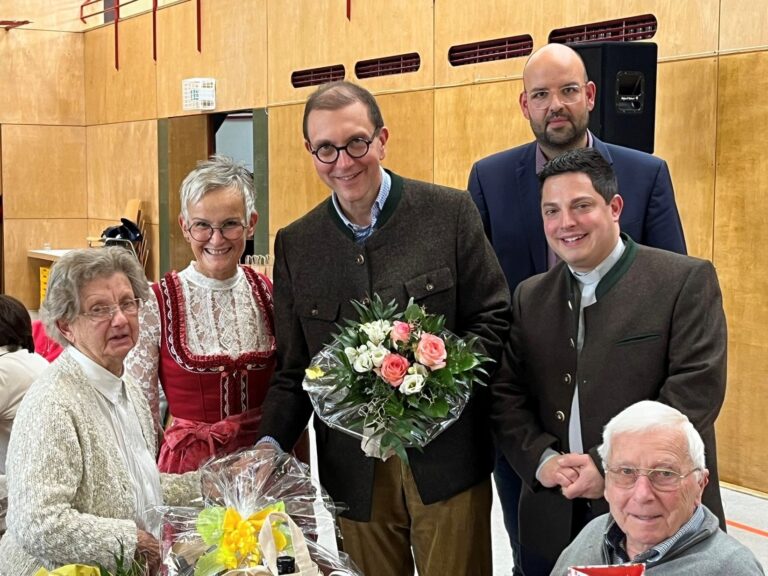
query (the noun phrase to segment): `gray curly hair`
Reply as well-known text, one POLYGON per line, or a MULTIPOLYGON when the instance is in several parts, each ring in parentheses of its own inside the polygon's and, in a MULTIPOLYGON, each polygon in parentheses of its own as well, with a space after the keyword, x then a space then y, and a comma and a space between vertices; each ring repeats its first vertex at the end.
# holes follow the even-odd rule
POLYGON ((81 311, 80 292, 93 279, 109 277, 117 273, 123 273, 130 282, 135 297, 146 300, 149 294, 148 282, 140 264, 132 253, 122 247, 114 246, 104 248, 71 250, 54 263, 49 276, 45 298, 41 308, 41 315, 48 335, 64 346, 70 344, 58 330, 57 323, 60 319, 69 322, 73 322, 81 311))
POLYGON ((227 156, 213 155, 207 160, 198 162, 197 167, 186 176, 180 188, 180 196, 181 212, 185 221, 189 220, 188 207, 197 203, 209 192, 224 188, 232 188, 242 196, 245 210, 244 214, 245 222, 249 221, 252 214, 256 213, 256 196, 253 181, 253 176, 242 163, 237 162, 227 156))

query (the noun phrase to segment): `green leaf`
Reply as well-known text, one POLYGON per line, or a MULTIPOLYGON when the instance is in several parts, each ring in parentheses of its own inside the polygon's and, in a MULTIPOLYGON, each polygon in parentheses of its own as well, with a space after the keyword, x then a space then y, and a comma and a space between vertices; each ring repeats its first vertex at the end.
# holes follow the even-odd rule
POLYGON ((194 576, 215 576, 227 568, 224 565, 218 561, 217 556, 218 549, 215 549, 203 555, 196 561, 195 566, 194 576))
POLYGON ((449 410, 449 406, 446 400, 442 398, 438 398, 430 405, 425 407, 424 412, 429 416, 436 418, 444 418, 448 414, 449 410))
POLYGON ((222 507, 210 507, 202 510, 198 516, 196 523, 196 529, 202 538, 206 545, 210 546, 217 545, 221 539, 223 534, 223 525, 226 509, 222 507))

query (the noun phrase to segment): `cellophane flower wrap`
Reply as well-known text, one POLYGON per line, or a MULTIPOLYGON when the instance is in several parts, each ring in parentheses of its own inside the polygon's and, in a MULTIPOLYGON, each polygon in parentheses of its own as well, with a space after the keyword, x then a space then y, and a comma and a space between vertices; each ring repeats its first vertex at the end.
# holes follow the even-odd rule
MULTIPOLYGON (((161 545, 163 576, 216 576, 230 574, 268 574, 258 539, 261 530, 270 512, 286 512, 301 529, 313 559, 319 566, 352 576, 359 574, 346 555, 326 550, 316 543, 320 533, 337 535, 335 521, 336 507, 324 490, 313 482, 308 467, 289 454, 255 449, 213 459, 201 468, 201 480, 205 490, 217 495, 200 507, 163 507, 158 510, 162 516, 163 532, 161 545)), ((293 555, 293 545, 287 524, 275 522, 272 526, 272 536, 279 555, 293 555)))
POLYGON ((493 360, 476 351, 476 337, 463 339, 444 329, 444 316, 431 314, 411 300, 403 312, 398 312, 396 301, 384 304, 376 294, 368 305, 355 301, 351 302, 359 316, 358 320, 346 320, 346 324, 311 362, 303 382, 318 416, 329 426, 361 439, 361 448, 369 456, 385 459, 395 453, 407 463, 407 448, 423 448, 458 419, 471 396, 475 384, 483 384, 482 377, 487 374, 482 365, 493 360))

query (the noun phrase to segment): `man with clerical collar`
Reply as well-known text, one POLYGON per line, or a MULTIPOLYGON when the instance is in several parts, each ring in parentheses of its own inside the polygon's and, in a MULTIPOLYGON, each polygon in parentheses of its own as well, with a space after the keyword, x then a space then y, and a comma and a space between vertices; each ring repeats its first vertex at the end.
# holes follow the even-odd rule
POLYGON ((570 566, 645 563, 647 573, 655 576, 672 575, 677 576, 764 575, 763 569, 749 549, 719 529, 717 517, 702 503, 702 493, 710 478, 705 462, 705 447, 700 435, 685 415, 670 406, 654 401, 642 401, 628 407, 610 420, 603 431, 603 443, 598 449, 605 472, 605 496, 611 511, 591 521, 559 558, 551 576, 566 576, 570 566))
MULTIPOLYGON (((467 187, 480 211, 486 233, 498 257, 512 292, 522 280, 551 269, 557 262, 556 252, 548 248, 539 212, 539 174, 547 161, 571 149, 588 147, 597 150, 611 165, 616 175, 624 202, 620 217, 621 230, 637 243, 685 254, 686 244, 676 204, 671 176, 666 162, 657 156, 603 141, 588 130, 590 112, 594 109, 599 87, 589 79, 584 63, 578 53, 567 45, 552 43, 538 48, 528 59, 523 70, 519 106, 536 139, 479 159, 472 167, 467 187)), ((518 503, 522 483, 503 457, 498 456, 494 477, 515 559, 514 575, 541 572, 538 560, 531 551, 520 549, 518 534, 518 503)))
POLYGON ((611 165, 594 149, 574 149, 549 162, 541 172, 541 215, 548 244, 561 260, 549 271, 520 283, 513 296, 513 332, 502 369, 492 383, 492 422, 500 450, 525 483, 520 500, 520 536, 522 546, 543 560, 541 574, 547 574, 563 549, 589 520, 608 509, 603 496, 604 472, 597 451, 603 425, 624 408, 640 400, 653 399, 674 406, 689 417, 705 440, 710 481, 704 492, 704 501, 718 518, 724 517, 717 478, 714 423, 724 399, 726 376, 726 328, 720 288, 711 262, 637 244, 619 230, 623 203, 611 165))

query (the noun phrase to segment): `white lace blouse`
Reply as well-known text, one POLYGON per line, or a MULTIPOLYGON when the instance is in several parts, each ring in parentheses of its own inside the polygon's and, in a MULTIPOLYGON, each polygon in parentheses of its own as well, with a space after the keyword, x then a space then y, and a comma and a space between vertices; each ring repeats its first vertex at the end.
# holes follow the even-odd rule
MULTIPOLYGON (((185 314, 187 346, 194 355, 225 355, 236 357, 245 352, 267 350, 272 346, 272 338, 266 327, 263 313, 255 299, 244 272, 239 266, 234 276, 225 280, 212 279, 199 273, 193 261, 187 268, 178 273, 185 305, 185 314)), ((125 360, 125 368, 144 390, 149 400, 156 423, 159 421, 159 390, 158 371, 162 333, 159 307, 154 291, 150 291, 150 296, 140 314, 140 332, 137 344, 125 360)), ((171 330, 179 330, 178 326, 171 326, 171 330)))

